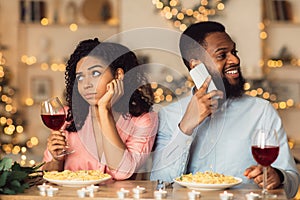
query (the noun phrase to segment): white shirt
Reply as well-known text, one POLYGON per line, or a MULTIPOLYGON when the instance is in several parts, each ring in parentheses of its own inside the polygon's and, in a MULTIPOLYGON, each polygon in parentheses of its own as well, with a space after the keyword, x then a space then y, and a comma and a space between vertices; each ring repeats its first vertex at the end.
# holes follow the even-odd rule
POLYGON ((287 136, 283 128, 281 120, 277 112, 269 102, 260 98, 244 95, 240 98, 227 100, 213 116, 208 118, 196 128, 191 136, 182 133, 178 126, 190 100, 191 96, 186 97, 161 109, 159 113, 159 129, 156 141, 154 153, 153 167, 151 175, 151 180, 161 180, 170 182, 175 178, 183 174, 208 171, 208 170, 227 175, 230 175, 242 178, 244 183, 255 183, 251 180, 248 180, 243 174, 246 168, 257 164, 252 156, 251 149, 251 139, 252 135, 256 129, 262 128, 271 130, 275 129, 278 134, 280 144, 280 148, 278 157, 272 166, 278 169, 283 173, 284 177, 283 185, 289 199, 297 193, 300 177, 293 157, 291 154, 287 141, 287 136))

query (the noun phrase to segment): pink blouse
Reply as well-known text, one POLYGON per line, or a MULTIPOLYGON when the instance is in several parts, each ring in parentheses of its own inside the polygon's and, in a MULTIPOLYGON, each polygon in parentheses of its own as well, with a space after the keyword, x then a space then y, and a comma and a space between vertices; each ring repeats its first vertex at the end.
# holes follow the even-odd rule
MULTIPOLYGON (((75 153, 68 155, 65 160, 64 167, 65 170, 70 170, 74 171, 81 170, 91 170, 98 169, 111 175, 114 179, 121 180, 129 178, 134 173, 142 166, 150 155, 154 142, 157 131, 158 123, 158 117, 157 113, 153 112, 146 113, 138 117, 124 118, 122 115, 119 119, 116 124, 117 129, 120 136, 126 147, 123 157, 117 169, 111 170, 107 167, 104 152, 101 158, 101 162, 99 159, 94 134, 91 117, 91 112, 87 115, 87 119, 81 130, 77 132, 66 133, 67 140, 70 147, 75 150, 75 153)), ((48 150, 45 149, 43 161, 48 162, 52 161, 52 156, 48 150)))

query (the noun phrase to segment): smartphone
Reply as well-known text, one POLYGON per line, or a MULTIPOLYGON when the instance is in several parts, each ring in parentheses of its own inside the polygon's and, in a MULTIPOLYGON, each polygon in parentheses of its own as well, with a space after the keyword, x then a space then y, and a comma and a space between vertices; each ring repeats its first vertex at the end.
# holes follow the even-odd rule
MULTIPOLYGON (((194 82, 198 90, 200 88, 208 76, 210 75, 206 67, 203 63, 201 63, 199 64, 191 70, 190 71, 190 75, 194 82)), ((213 90, 217 90, 217 89, 212 79, 211 81, 208 88, 207 92, 209 92, 213 90)))

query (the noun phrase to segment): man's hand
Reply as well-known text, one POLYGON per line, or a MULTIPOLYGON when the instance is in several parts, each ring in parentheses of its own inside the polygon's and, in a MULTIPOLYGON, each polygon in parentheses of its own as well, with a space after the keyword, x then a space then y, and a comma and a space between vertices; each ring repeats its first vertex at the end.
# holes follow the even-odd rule
MULTIPOLYGON (((263 167, 259 165, 255 166, 252 166, 246 169, 244 173, 245 176, 249 179, 253 179, 256 184, 260 187, 262 188, 263 186, 263 167)), ((281 185, 280 177, 278 173, 275 168, 271 167, 267 167, 267 189, 274 189, 281 185)))
POLYGON ((201 87, 196 91, 188 105, 187 109, 180 123, 179 122, 179 127, 183 133, 188 134, 186 135, 191 135, 195 127, 197 127, 203 120, 214 112, 215 112, 218 107, 218 101, 217 99, 223 98, 223 92, 218 90, 214 90, 208 93, 206 93, 208 87, 211 80, 211 76, 209 76, 205 81, 201 87))

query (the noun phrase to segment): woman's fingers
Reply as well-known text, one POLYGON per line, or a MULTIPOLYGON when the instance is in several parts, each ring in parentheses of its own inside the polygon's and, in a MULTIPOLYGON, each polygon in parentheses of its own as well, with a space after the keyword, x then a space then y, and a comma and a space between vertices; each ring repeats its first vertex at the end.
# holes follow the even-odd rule
POLYGON ((111 101, 112 105, 124 94, 124 88, 123 81, 119 79, 114 79, 112 82, 112 86, 113 86, 112 90, 113 94, 111 101))
MULTIPOLYGON (((64 134, 59 131, 53 131, 49 137, 48 136, 47 145, 48 150, 55 159, 58 159, 58 157, 56 156, 60 155, 65 148, 67 144, 66 142, 66 138, 64 134)), ((59 158, 59 160, 63 159, 64 158, 59 158)))

